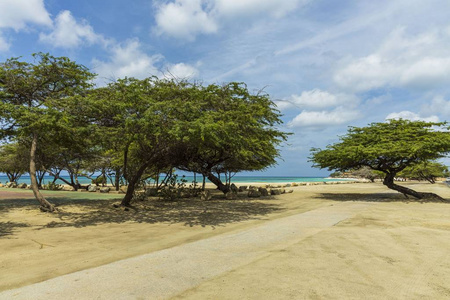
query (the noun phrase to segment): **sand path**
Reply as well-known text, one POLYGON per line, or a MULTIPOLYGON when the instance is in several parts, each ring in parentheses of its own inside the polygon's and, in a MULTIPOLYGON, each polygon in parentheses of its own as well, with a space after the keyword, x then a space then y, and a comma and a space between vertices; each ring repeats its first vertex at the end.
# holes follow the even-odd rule
POLYGON ((374 205, 373 203, 365 203, 345 202, 270 221, 252 228, 233 233, 224 234, 163 250, 62 276, 39 283, 0 293, 0 299, 165 299, 173 297, 229 272, 276 254, 293 245, 361 212, 374 205))

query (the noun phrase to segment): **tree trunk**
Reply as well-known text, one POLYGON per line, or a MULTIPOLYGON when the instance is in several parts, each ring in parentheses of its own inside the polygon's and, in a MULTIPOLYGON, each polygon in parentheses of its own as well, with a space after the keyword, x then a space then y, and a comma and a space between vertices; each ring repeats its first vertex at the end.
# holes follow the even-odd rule
POLYGON ((448 202, 446 200, 436 194, 432 193, 424 193, 415 191, 411 189, 394 183, 394 178, 396 174, 386 174, 385 178, 384 179, 383 184, 389 188, 397 191, 405 195, 406 198, 408 198, 408 195, 415 197, 417 199, 422 199, 426 198, 439 200, 444 202, 448 202))
POLYGON ((37 175, 38 187, 40 189, 42 189, 42 183, 46 173, 46 171, 37 171, 37 175))
POLYGON ((116 191, 119 191, 120 187, 120 168, 117 168, 115 172, 115 185, 114 183, 116 191))
POLYGON ((38 186, 38 184, 36 176, 36 155, 37 143, 38 137, 36 133, 34 133, 33 136, 31 148, 30 153, 30 172, 31 186, 33 193, 35 197, 39 202, 41 206, 40 207, 41 211, 53 212, 57 210, 54 206, 54 205, 47 201, 39 191, 38 186))
POLYGON ((129 207, 133 198, 134 192, 137 184, 141 178, 143 173, 144 173, 147 168, 149 164, 150 163, 145 163, 147 164, 142 165, 140 169, 137 172, 131 179, 128 184, 127 192, 121 203, 121 206, 129 207))
POLYGON ((217 188, 225 194, 230 191, 230 187, 225 184, 223 184, 221 180, 213 174, 210 172, 209 172, 206 174, 208 179, 214 184, 218 187, 217 188))

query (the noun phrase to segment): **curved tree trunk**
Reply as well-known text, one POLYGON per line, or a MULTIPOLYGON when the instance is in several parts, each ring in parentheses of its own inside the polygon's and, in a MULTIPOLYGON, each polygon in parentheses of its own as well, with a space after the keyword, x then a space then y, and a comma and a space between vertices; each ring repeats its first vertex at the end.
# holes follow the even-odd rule
POLYGON ((117 191, 119 191, 120 187, 120 168, 116 168, 115 173, 115 179, 114 184, 116 192, 117 191))
POLYGON ((433 193, 428 193, 418 192, 409 188, 399 185, 395 184, 394 181, 395 174, 386 174, 386 176, 383 181, 383 184, 389 188, 397 191, 405 195, 406 198, 408 198, 408 195, 415 197, 417 199, 431 198, 446 202, 447 201, 438 195, 433 193))
POLYGON ((208 179, 214 184, 218 187, 217 188, 225 194, 230 191, 230 187, 229 186, 222 183, 222 181, 211 172, 209 172, 206 174, 208 179))
POLYGON ((121 203, 121 206, 129 207, 133 198, 134 192, 137 185, 142 176, 142 175, 148 167, 149 163, 147 163, 141 166, 141 167, 134 176, 130 179, 127 190, 126 194, 121 203))
POLYGON ((33 136, 31 148, 30 153, 30 172, 31 186, 33 193, 35 197, 39 202, 41 206, 39 207, 43 211, 54 212, 56 209, 53 204, 52 204, 46 200, 40 192, 39 192, 37 179, 36 174, 36 156, 37 142, 38 138, 36 133, 34 133, 33 136))

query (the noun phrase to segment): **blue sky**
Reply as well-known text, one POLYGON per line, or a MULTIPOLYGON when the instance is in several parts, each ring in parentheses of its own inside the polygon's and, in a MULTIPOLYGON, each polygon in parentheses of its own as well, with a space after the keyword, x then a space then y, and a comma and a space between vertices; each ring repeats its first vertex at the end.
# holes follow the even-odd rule
POLYGON ((71 0, 0 0, 0 60, 20 56, 29 61, 31 53, 42 51, 58 56, 66 56, 88 67, 98 75, 96 82, 100 86, 113 79, 129 76, 143 78, 152 75, 185 77, 195 80, 202 80, 205 84, 238 81, 245 81, 251 90, 266 89, 284 115, 283 129, 293 133, 282 151, 283 161, 267 171, 266 175, 316 176, 327 175, 329 171, 313 169, 307 159, 310 147, 324 147, 346 132, 348 126, 361 126, 391 118, 401 117, 415 120, 446 121, 450 115, 450 0, 380 0, 376 1, 326 0, 181 0, 159 1, 137 0, 132 1, 116 0, 103 1, 71 0))

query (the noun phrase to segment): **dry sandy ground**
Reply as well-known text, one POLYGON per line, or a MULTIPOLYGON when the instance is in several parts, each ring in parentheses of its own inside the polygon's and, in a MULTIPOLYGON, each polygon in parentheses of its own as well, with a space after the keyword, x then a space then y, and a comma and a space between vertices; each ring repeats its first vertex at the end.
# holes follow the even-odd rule
MULTIPOLYGON (((306 186, 296 187, 294 193, 263 200, 228 200, 217 199, 207 202, 189 200, 172 203, 159 201, 145 201, 134 210, 126 212, 110 208, 113 201, 100 194, 94 195, 99 199, 89 200, 84 193, 49 193, 64 212, 53 215, 38 212, 33 201, 22 199, 31 195, 24 191, 16 191, 23 194, 8 195, 3 188, 0 192, 0 291, 19 287, 76 271, 226 233, 238 232, 258 226, 271 220, 301 213, 345 201, 369 202, 373 205, 336 225, 255 261, 209 280, 179 295, 178 298, 205 299, 322 299, 326 298, 421 299, 450 299, 450 204, 404 202, 404 197, 388 190, 380 184, 359 184, 306 186)), ((415 189, 435 192, 450 199, 450 190, 446 185, 408 184, 415 189)))

